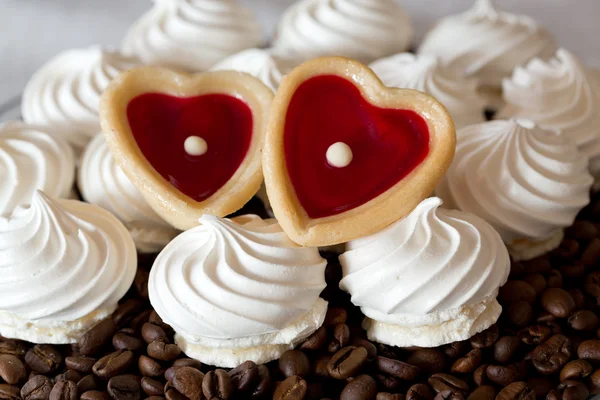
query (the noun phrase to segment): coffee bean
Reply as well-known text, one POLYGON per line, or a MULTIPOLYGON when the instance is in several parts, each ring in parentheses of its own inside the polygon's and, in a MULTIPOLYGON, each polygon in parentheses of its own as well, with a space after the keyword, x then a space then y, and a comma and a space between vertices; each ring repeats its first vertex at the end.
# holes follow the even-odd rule
POLYGON ((424 384, 420 383, 414 385, 409 388, 406 394, 406 400, 432 400, 434 397, 434 395, 430 388, 424 384))
MULTIPOLYGON (((403 383, 400 379, 380 373, 376 373, 374 376, 380 387, 381 388, 387 391, 397 391, 403 383)), ((348 378, 348 381, 352 379, 353 378, 348 378)))
POLYGON ((20 393, 23 400, 48 400, 53 387, 51 380, 47 377, 42 375, 37 375, 26 382, 21 389, 20 393))
POLYGON ((141 331, 142 337, 146 342, 146 343, 150 344, 155 341, 168 342, 168 338, 163 328, 154 324, 150 323, 145 323, 142 327, 141 331))
POLYGON ((96 390, 93 390, 85 392, 80 396, 80 400, 109 400, 110 396, 105 392, 96 390))
POLYGON ((250 397, 253 399, 259 399, 264 397, 268 393, 271 388, 272 384, 272 380, 269 371, 267 367, 263 365, 258 365, 258 377, 254 387, 250 392, 250 397))
POLYGON ((368 355, 366 350, 361 347, 348 346, 342 349, 332 356, 328 364, 328 369, 330 376, 336 379, 345 379, 356 375, 364 365, 366 363, 368 355))
POLYGON ((112 344, 115 350, 128 350, 134 352, 136 352, 144 348, 146 344, 142 340, 135 336, 135 330, 127 328, 123 329, 115 334, 112 339, 112 344))
POLYGON ((502 386, 506 386, 516 381, 520 378, 520 374, 518 370, 515 365, 503 366, 491 365, 486 369, 486 374, 489 380, 497 384, 502 386))
POLYGON ((534 325, 523 329, 518 332, 517 335, 524 344, 531 345, 535 345, 540 344, 544 342, 552 336, 552 329, 545 325, 534 325))
POLYGON ((79 380, 83 378, 82 374, 74 370, 68 370, 63 373, 58 375, 54 378, 54 381, 57 382, 61 380, 68 380, 73 382, 77 384, 79 380))
POLYGON ((594 297, 600 297, 600 271, 595 271, 587 275, 585 279, 584 286, 584 290, 590 295, 594 297))
POLYGON ((95 355, 105 344, 109 342, 112 337, 116 332, 117 328, 115 324, 111 318, 109 318, 104 320, 87 332, 79 339, 78 344, 79 350, 82 355, 95 355))
POLYGON ((301 377, 295 376, 291 376, 284 380, 276 389, 272 400, 303 400, 307 392, 307 384, 301 377))
POLYGON ((542 293, 540 301, 541 304, 544 309, 553 315, 560 318, 565 318, 575 311, 576 306, 574 300, 568 292, 562 289, 554 288, 548 288, 542 293))
POLYGON ((122 327, 128 324, 134 318, 142 312, 146 306, 145 302, 138 298, 133 298, 127 300, 120 304, 112 315, 112 319, 117 327, 122 327))
POLYGON ((428 380, 429 385, 431 386, 436 393, 438 393, 449 390, 465 394, 468 392, 469 388, 466 382, 458 378, 448 374, 439 373, 437 374, 433 374, 428 380))
POLYGON ((134 364, 134 354, 130 351, 119 350, 99 359, 94 365, 92 369, 94 374, 103 379, 108 379, 124 373, 134 364))
POLYGON ((487 385, 483 385, 475 389, 467 398, 467 400, 494 400, 496 397, 496 392, 495 387, 487 385))
POLYGON ((461 392, 451 391, 453 390, 449 390, 438 393, 435 397, 434 400, 465 400, 465 396, 461 392))
POLYGON ((166 400, 165 397, 159 396, 149 396, 151 397, 147 397, 146 400, 166 400))
POLYGON ((528 386, 533 390, 537 398, 544 398, 547 394, 556 387, 556 385, 553 380, 543 377, 530 377, 527 382, 528 386))
POLYGON ((163 361, 172 361, 176 359, 181 353, 181 349, 177 345, 173 344, 169 344, 162 341, 155 341, 150 343, 147 347, 147 352, 149 356, 158 360, 163 361))
POLYGON ((177 367, 173 379, 168 381, 165 390, 166 397, 169 398, 169 391, 174 391, 177 393, 187 397, 192 400, 202 400, 202 382, 204 378, 204 374, 196 369, 189 367, 177 367))
POLYGON ((347 311, 342 308, 338 308, 330 307, 327 311, 326 316, 324 322, 324 326, 328 326, 331 327, 340 324, 346 323, 347 319, 347 311))
POLYGON ((547 286, 547 281, 541 273, 536 273, 534 274, 530 274, 526 276, 525 275, 524 281, 530 284, 534 289, 537 296, 545 290, 547 286))
POLYGON ((95 390, 99 389, 102 386, 99 380, 95 375, 91 374, 89 374, 80 379, 77 383, 77 385, 79 393, 84 393, 88 391, 95 390))
POLYGON ((558 270, 553 270, 548 273, 547 278, 547 284, 548 288, 562 288, 563 286, 563 278, 561 272, 558 270))
POLYGON ((571 380, 583 379, 590 375, 593 371, 593 367, 588 361, 584 360, 573 360, 565 365, 560 373, 560 381, 571 380))
POLYGON ((345 324, 338 324, 334 327, 333 334, 333 338, 328 347, 328 351, 331 353, 335 353, 348 344, 350 337, 350 332, 348 326, 345 324))
POLYGON ((588 360, 593 363, 600 362, 600 340, 592 339, 594 340, 588 340, 583 342, 578 346, 577 351, 578 357, 581 359, 588 360))
POLYGON ((289 350, 282 354, 279 360, 279 368, 282 373, 285 377, 296 375, 301 377, 306 378, 310 372, 310 362, 307 356, 302 352, 298 350, 289 350))
POLYGON ((203 364, 199 361, 194 359, 186 358, 181 358, 179 359, 178 359, 173 362, 173 366, 186 366, 194 368, 198 370, 200 370, 203 368, 203 364))
POLYGON ((562 394, 557 390, 553 390, 549 392, 548 393, 545 398, 547 400, 561 400, 562 398, 562 394))
POLYGON ((56 382, 49 395, 49 400, 79 400, 79 395, 78 390, 76 384, 72 382, 67 380, 56 382))
POLYGON ((473 348, 480 349, 492 347, 496 342, 498 340, 500 335, 498 326, 494 324, 487 329, 477 334, 470 339, 470 342, 473 348))
POLYGON ((596 227, 593 223, 589 221, 578 220, 573 223, 573 225, 565 229, 565 235, 566 237, 578 240, 586 240, 586 241, 594 239, 598 234, 596 227))
POLYGON ((472 373, 478 368, 481 363, 482 359, 482 354, 481 350, 476 348, 471 351, 461 358, 455 361, 451 368, 451 372, 462 373, 472 373))
POLYGON ((586 299, 586 298, 582 291, 578 289, 571 288, 567 290, 575 302, 576 306, 576 309, 580 309, 585 307, 586 299))
POLYGON ((301 349, 304 350, 315 351, 321 349, 325 345, 327 338, 327 329, 323 326, 322 326, 314 332, 301 346, 301 349))
POLYGON ((138 367, 143 376, 148 377, 159 377, 164 375, 165 369, 155 360, 149 357, 143 355, 138 358, 138 367))
POLYGON ((497 400, 536 400, 536 396, 534 391, 524 382, 514 382, 507 386, 498 393, 497 400))
POLYGON ((531 352, 530 357, 535 368, 544 375, 547 375, 556 373, 562 369, 571 356, 572 352, 571 347, 571 341, 565 336, 561 334, 558 334, 551 337, 545 342, 539 345, 531 352))
POLYGON ((581 261, 584 265, 588 266, 592 266, 597 265, 600 260, 600 239, 594 238, 585 248, 581 257, 581 261))
POLYGON ((476 369, 473 375, 473 379, 476 384, 476 385, 480 386, 485 385, 488 383, 487 374, 487 370, 488 364, 482 364, 481 366, 476 369))
POLYGON ((371 342, 365 339, 357 338, 353 338, 350 343, 352 346, 365 348, 365 350, 367 350, 369 360, 370 359, 374 359, 377 355, 377 349, 375 345, 371 342))
POLYGON ((443 351, 446 356, 451 359, 455 359, 465 354, 470 350, 470 346, 468 341, 463 341, 459 342, 454 342, 450 344, 443 347, 443 351))
POLYGON ((536 292, 534 288, 528 283, 524 281, 520 280, 509 280, 501 289, 500 287, 498 298, 502 304, 511 304, 518 301, 525 301, 531 304, 535 303, 536 296, 536 292))
POLYGON ((204 395, 207 400, 228 400, 232 395, 234 390, 231 381, 231 379, 227 372, 221 369, 216 369, 218 370, 208 372, 204 377, 202 384, 202 390, 204 395))
POLYGON ((446 364, 446 358, 440 350, 436 349, 419 349, 410 355, 407 360, 407 363, 415 366, 425 373, 430 374, 436 373, 444 371, 446 364))
POLYGON ((506 318, 510 321, 510 323, 517 327, 522 327, 528 324, 532 320, 533 316, 533 310, 532 306, 528 303, 523 300, 512 303, 507 309, 505 314, 506 318))
POLYGON ((63 358, 56 348, 50 345, 41 344, 36 345, 25 354, 25 362, 30 369, 41 374, 47 374, 52 372, 59 368, 63 361, 63 358))
POLYGON ((239 391, 243 392, 252 389, 253 385, 257 380, 259 376, 259 370, 257 366, 253 361, 248 361, 229 371, 229 373, 233 386, 239 391))
POLYGON ((589 377, 590 387, 590 392, 593 394, 600 394, 600 369, 598 369, 589 377))
POLYGON ((502 363, 506 363, 510 361, 513 357, 519 348, 521 343, 520 339, 516 336, 505 336, 500 339, 494 346, 494 358, 497 362, 502 363))
POLYGON ((594 312, 587 310, 581 310, 574 313, 569 317, 568 322, 571 328, 576 330, 583 331, 592 331, 596 329, 600 321, 596 314, 594 312))
POLYGON ((164 392, 164 384, 157 380, 146 377, 141 378, 141 390, 149 396, 161 396, 164 392))
POLYGON ((110 397, 115 400, 137 400, 141 398, 141 391, 140 378, 134 375, 121 375, 112 377, 108 382, 107 391, 110 397))
POLYGON ((563 390, 563 400, 586 400, 590 393, 586 385, 578 381, 568 380, 563 382, 559 385, 559 389, 563 390))
POLYGON ((343 390, 340 396, 340 400, 375 400, 377 393, 377 384, 371 376, 367 375, 360 375, 348 383, 343 390))
POLYGON ((545 273, 551 271, 552 267, 548 255, 542 255, 544 256, 537 257, 533 259, 521 262, 524 264, 524 271, 528 273, 545 273))
POLYGON ((138 268, 134 279, 133 286, 132 286, 135 290, 137 295, 145 299, 149 298, 148 290, 149 272, 142 268, 138 268))
POLYGON ((378 370, 384 373, 395 377, 399 379, 407 381, 414 380, 420 373, 419 367, 397 360, 379 356, 376 359, 376 363, 378 370))
POLYGON ((71 370, 75 370, 84 374, 88 374, 92 372, 93 365, 97 362, 94 358, 83 356, 79 356, 77 357, 66 357, 65 360, 66 367, 71 370))
POLYGON ((379 392, 376 396, 376 400, 405 400, 406 398, 404 395, 396 393, 392 394, 392 393, 383 392, 379 392))
POLYGON ((7 384, 15 385, 27 378, 27 372, 25 367, 21 360, 17 356, 9 354, 0 354, 0 376, 7 384))
POLYGON ((21 400, 19 388, 15 386, 6 384, 0 384, 0 400, 21 400))
POLYGON ((18 357, 22 357, 26 354, 27 350, 27 346, 23 342, 19 341, 11 340, 7 340, 5 341, 0 341, 0 354, 8 354, 13 355, 18 357))

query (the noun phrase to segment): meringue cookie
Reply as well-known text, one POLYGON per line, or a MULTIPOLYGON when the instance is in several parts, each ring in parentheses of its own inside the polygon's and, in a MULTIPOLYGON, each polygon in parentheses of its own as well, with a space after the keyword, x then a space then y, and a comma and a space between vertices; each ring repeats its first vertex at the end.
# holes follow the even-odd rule
POLYGON ((88 330, 115 310, 118 302, 130 288, 136 272, 137 260, 134 243, 124 226, 112 215, 99 207, 73 200, 54 200, 39 191, 33 196, 31 207, 18 207, 10 217, 0 219, 0 324, 0 336, 38 343, 67 344, 74 343, 88 330))
POLYGON ((79 153, 89 140, 101 131, 98 112, 101 94, 113 78, 122 72, 138 65, 138 61, 115 52, 105 51, 98 47, 65 51, 47 63, 33 75, 26 87, 23 95, 21 107, 24 122, 52 128, 56 135, 68 141, 79 153))
POLYGON ((242 7, 232 0, 155 0, 153 8, 135 22, 127 34, 122 45, 124 53, 138 56, 144 63, 191 71, 205 71, 224 58, 247 48, 260 47, 263 41, 263 31, 256 17, 248 10, 242 7))
POLYGON ((291 67, 309 59, 322 56, 344 56, 368 63, 385 56, 405 51, 409 48, 413 37, 413 29, 407 14, 394 0, 302 0, 292 5, 284 14, 279 24, 273 45, 275 53, 289 63, 291 67))
POLYGON ((20 122, 13 121, 0 125, 0 216, 8 216, 20 205, 29 205, 36 190, 44 190, 49 196, 67 198, 73 196, 73 190, 75 174, 75 159, 70 146, 59 138, 51 135, 42 128, 20 122))
POLYGON ((272 90, 276 92, 282 78, 282 73, 279 67, 277 58, 273 56, 269 50, 259 49, 248 49, 224 59, 211 69, 215 71, 220 70, 230 70, 244 72, 248 73, 259 79, 272 90))
POLYGON ((474 6, 464 13, 444 18, 428 33, 419 49, 419 53, 428 53, 438 55, 443 63, 458 74, 470 77, 476 77, 482 85, 499 88, 504 78, 510 75, 515 67, 523 64, 535 57, 551 57, 556 49, 555 43, 549 32, 540 26, 531 18, 499 11, 495 8, 492 0, 476 0, 474 6))
POLYGON ((457 341, 465 340, 486 329, 497 321, 502 309, 496 299, 499 289, 507 280, 510 268, 509 255, 498 233, 488 224, 477 216, 459 211, 440 208, 442 201, 438 198, 428 198, 418 205, 408 216, 377 233, 348 243, 348 250, 339 259, 344 273, 339 287, 349 293, 353 304, 359 306, 366 317, 362 324, 371 340, 390 345, 404 347, 412 346, 433 347, 457 341))
POLYGON ((81 193, 84 199, 109 211, 122 221, 131 234, 139 252, 144 253, 157 253, 165 247, 179 232, 156 214, 148 204, 139 190, 134 186, 114 160, 103 135, 97 135, 89 144, 83 154, 78 176, 78 182, 81 193))
POLYGON ((256 216, 246 216, 231 220, 205 215, 200 220, 201 225, 185 232, 176 238, 159 254, 150 273, 149 286, 150 301, 156 311, 176 332, 176 343, 191 357, 213 365, 229 368, 249 359, 258 363, 264 363, 273 360, 318 329, 324 320, 328 303, 318 297, 325 286, 324 273, 326 261, 320 257, 317 249, 299 247, 287 237, 275 220, 263 220, 256 216))
POLYGON ((473 213, 483 218, 498 230, 514 259, 531 259, 559 246, 563 228, 571 225, 579 211, 590 202, 589 191, 593 180, 587 170, 587 159, 581 155, 574 142, 565 136, 558 136, 554 132, 543 130, 529 121, 494 121, 464 128, 457 133, 458 143, 454 161, 446 176, 438 186, 436 193, 444 200, 446 206, 473 213))
POLYGON ((433 96, 447 108, 453 119, 457 128, 485 121, 484 115, 485 99, 479 95, 477 84, 474 80, 454 75, 446 68, 442 66, 436 56, 427 54, 416 56, 409 53, 402 53, 376 61, 369 66, 378 76, 386 86, 413 89, 421 91, 433 96))

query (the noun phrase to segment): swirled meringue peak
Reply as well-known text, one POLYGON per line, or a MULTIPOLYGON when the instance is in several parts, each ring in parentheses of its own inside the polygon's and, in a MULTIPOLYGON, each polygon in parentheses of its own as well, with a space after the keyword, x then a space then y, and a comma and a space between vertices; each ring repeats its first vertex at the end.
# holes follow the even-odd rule
POLYGON ((10 217, 0 218, 0 309, 0 335, 37 343, 63 344, 76 342, 82 334, 112 313, 133 282, 137 266, 135 246, 125 227, 110 213, 96 206, 73 200, 54 200, 38 191, 34 196, 30 207, 18 207, 10 217))
POLYGON ((502 79, 510 75, 515 67, 523 64, 535 57, 551 57, 556 49, 556 45, 549 32, 532 19, 526 16, 507 13, 496 9, 492 0, 476 0, 474 6, 464 13, 444 18, 428 33, 419 49, 419 53, 429 53, 438 55, 442 62, 458 74, 470 77, 476 77, 482 85, 500 88, 502 79))
POLYGON ((344 276, 339 286, 351 295, 353 304, 359 306, 366 317, 363 324, 370 340, 401 347, 415 346, 432 347, 467 339, 495 323, 502 309, 496 299, 499 289, 507 280, 510 267, 509 255, 498 233, 488 224, 477 216, 459 211, 440 208, 442 201, 438 198, 427 198, 407 216, 380 232, 348 243, 348 250, 340 258, 344 276))
POLYGON ((344 56, 368 63, 380 58, 405 51, 410 47, 413 36, 413 29, 407 13, 393 0, 301 0, 290 7, 284 14, 279 23, 273 46, 276 54, 293 66, 309 59, 322 56, 344 56))
POLYGON ((324 273, 326 262, 315 248, 302 248, 293 243, 285 234, 275 220, 264 220, 252 215, 231 220, 205 215, 200 220, 201 225, 183 233, 172 241, 158 256, 151 271, 149 282, 150 301, 161 318, 175 329, 177 343, 188 356, 209 364, 224 367, 236 366, 247 360, 263 363, 279 358, 281 354, 318 329, 324 320, 328 303, 318 297, 325 286, 324 273))
POLYGON ((90 139, 101 131, 98 112, 101 95, 112 79, 122 72, 138 65, 138 60, 124 56, 117 52, 106 51, 97 46, 84 49, 69 50, 61 53, 38 70, 28 82, 23 95, 21 109, 25 122, 51 128, 55 134, 68 141, 79 153, 90 139))
POLYGON ((212 70, 230 70, 244 72, 248 73, 261 80, 267 86, 274 91, 277 91, 282 77, 282 73, 279 66, 279 60, 271 54, 271 51, 266 49, 249 49, 233 55, 223 60, 213 67, 212 70))
POLYGON ((242 7, 233 0, 154 0, 154 7, 136 21, 127 34, 121 47, 125 53, 137 56, 145 63, 196 72, 207 70, 223 58, 249 48, 260 47, 263 42, 263 30, 255 16, 248 10, 242 7))
POLYGON ((464 128, 458 131, 458 143, 454 161, 446 176, 438 186, 437 193, 449 208, 455 208, 478 215, 495 227, 507 245, 514 259, 530 259, 556 248, 561 242, 563 229, 572 224, 579 211, 590 202, 589 193, 593 180, 587 169, 587 160, 578 150, 574 142, 567 137, 540 128, 530 121, 507 120, 489 122, 464 128))
POLYGON ((75 159, 69 144, 57 137, 49 134, 44 128, 26 124, 21 122, 12 121, 0 125, 0 216, 10 216, 18 206, 30 204, 36 190, 42 190, 51 196, 56 197, 67 198, 72 196, 75 176, 75 159))
POLYGON ((370 65, 372 69, 386 86, 413 89, 427 93, 438 99, 449 111, 457 127, 461 127, 485 121, 484 114, 485 100, 478 92, 477 84, 475 80, 455 75, 442 65, 435 55, 425 54, 416 56, 409 53, 401 53, 390 57, 378 60, 370 65))
POLYGON ((131 182, 114 160, 103 135, 97 135, 89 144, 83 154, 79 170, 78 183, 82 195, 85 200, 109 211, 120 219, 130 232, 136 244, 138 251, 142 253, 157 253, 165 247, 179 232, 157 215, 147 203, 141 193, 131 182))

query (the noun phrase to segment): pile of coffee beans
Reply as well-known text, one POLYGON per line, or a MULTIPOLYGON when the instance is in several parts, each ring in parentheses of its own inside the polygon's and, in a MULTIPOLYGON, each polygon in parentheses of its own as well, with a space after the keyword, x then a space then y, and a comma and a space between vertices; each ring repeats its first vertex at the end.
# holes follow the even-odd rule
POLYGON ((182 400, 273 399, 277 400, 328 399, 355 400, 536 400, 584 400, 600 390, 600 199, 596 198, 568 231, 560 248, 549 254, 527 262, 514 263, 509 281, 500 291, 499 300, 505 309, 498 323, 469 340, 435 348, 398 348, 370 342, 361 326, 363 316, 338 287, 341 271, 335 254, 324 254, 329 262, 326 272, 327 286, 322 296, 331 303, 324 325, 296 349, 287 352, 278 360, 262 366, 248 361, 231 370, 217 369, 186 357, 173 342, 174 331, 150 308, 147 289, 148 272, 152 259, 142 261, 133 286, 112 317, 99 324, 72 346, 35 345, 15 340, 0 339, 0 399, 46 400, 159 399, 182 400))

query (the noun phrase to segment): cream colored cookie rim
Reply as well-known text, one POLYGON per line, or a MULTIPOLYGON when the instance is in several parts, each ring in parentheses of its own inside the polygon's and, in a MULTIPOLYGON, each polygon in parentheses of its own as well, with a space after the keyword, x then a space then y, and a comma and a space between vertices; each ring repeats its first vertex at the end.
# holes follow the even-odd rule
POLYGON ((100 108, 101 125, 108 144, 116 161, 130 179, 140 190, 152 208, 164 219, 176 228, 183 230, 198 225, 198 219, 204 214, 210 214, 222 217, 237 211, 257 192, 263 179, 262 172, 262 151, 267 118, 273 95, 272 91, 259 80, 246 73, 227 71, 210 72, 193 75, 182 74, 168 69, 150 67, 140 67, 121 74, 109 86, 102 96, 100 108), (130 101, 140 94, 157 92, 179 97, 187 97, 208 94, 226 94, 243 100, 251 109, 253 116, 253 136, 246 156, 235 173, 228 182, 209 198, 201 202, 195 201, 175 188, 154 169, 138 147, 128 123, 126 111, 130 101))
POLYGON ((454 156, 456 140, 454 124, 445 107, 434 98, 424 93, 408 89, 387 88, 369 68, 359 62, 339 57, 316 59, 301 65, 284 78, 274 99, 269 118, 263 160, 263 165, 266 187, 276 218, 291 239, 304 246, 324 246, 338 244, 376 232, 405 216, 425 198, 430 195, 449 167, 454 156), (287 108, 297 88, 308 79, 321 75, 336 75, 345 78, 354 83, 367 101, 379 107, 414 110, 426 120, 430 134, 430 152, 422 163, 403 179, 380 196, 356 208, 337 215, 312 220, 300 205, 288 175, 283 144, 283 137, 287 108))

